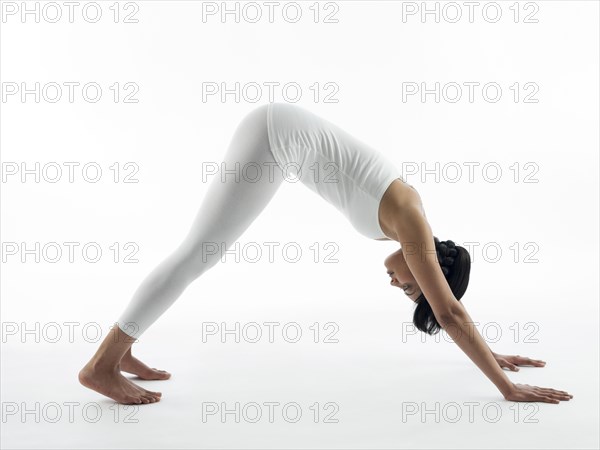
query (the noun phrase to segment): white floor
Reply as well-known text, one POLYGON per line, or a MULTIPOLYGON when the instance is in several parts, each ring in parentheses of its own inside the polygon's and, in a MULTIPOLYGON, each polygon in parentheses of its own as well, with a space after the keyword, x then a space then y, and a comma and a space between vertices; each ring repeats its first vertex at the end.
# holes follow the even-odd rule
MULTIPOLYGON (((193 323, 186 316, 190 303, 166 315, 134 347, 136 354, 150 365, 170 370, 174 376, 169 381, 141 382, 142 386, 164 392, 161 403, 138 406, 120 406, 77 384, 77 371, 95 350, 97 344, 76 342, 25 344, 8 341, 2 348, 2 448, 133 448, 345 448, 598 448, 598 385, 597 330, 565 340, 559 330, 563 323, 541 320, 540 343, 517 343, 509 337, 490 347, 546 359, 546 368, 522 368, 520 372, 508 374, 512 381, 569 390, 575 399, 559 404, 505 402, 495 388, 455 345, 444 340, 421 343, 419 335, 402 337, 395 304, 378 310, 350 301, 345 311, 309 308, 285 312, 285 308, 239 311, 229 323, 278 321, 272 344, 265 335, 258 343, 234 342, 232 334, 224 344, 218 336, 208 336, 203 344, 200 328, 186 332, 176 324, 193 323), (286 342, 281 333, 282 324, 295 322, 304 332, 297 343, 286 342), (325 343, 323 324, 335 317, 337 343, 325 343), (315 343, 309 326, 318 321, 322 332, 315 343), (576 344, 582 339, 591 339, 588 346, 576 344), (235 418, 236 401, 239 405, 239 423, 235 418), (233 411, 221 417, 223 408, 233 411)), ((207 322, 219 316, 214 310, 207 314, 207 322)), ((295 337, 290 328, 287 339, 295 337)))

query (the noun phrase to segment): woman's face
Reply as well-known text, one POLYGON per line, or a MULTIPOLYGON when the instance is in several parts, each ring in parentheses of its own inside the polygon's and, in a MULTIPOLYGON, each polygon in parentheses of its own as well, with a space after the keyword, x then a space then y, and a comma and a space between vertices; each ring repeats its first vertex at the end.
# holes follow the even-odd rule
POLYGON ((422 293, 420 289, 408 267, 401 249, 400 249, 390 255, 384 260, 384 264, 391 279, 390 284, 402 289, 407 296, 414 302, 422 293))

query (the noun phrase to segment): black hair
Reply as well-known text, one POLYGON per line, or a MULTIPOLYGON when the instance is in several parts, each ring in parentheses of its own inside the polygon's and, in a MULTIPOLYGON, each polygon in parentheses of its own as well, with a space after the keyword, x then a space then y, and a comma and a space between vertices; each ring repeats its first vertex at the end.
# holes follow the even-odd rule
MULTIPOLYGON (((465 248, 457 245, 452 240, 440 241, 434 235, 434 240, 438 261, 446 279, 456 299, 459 301, 467 290, 469 279, 471 262, 470 255, 465 248)), ((439 332, 441 327, 436 318, 430 305, 422 293, 415 301, 417 305, 413 317, 413 322, 417 329, 428 334, 433 335, 439 332)))

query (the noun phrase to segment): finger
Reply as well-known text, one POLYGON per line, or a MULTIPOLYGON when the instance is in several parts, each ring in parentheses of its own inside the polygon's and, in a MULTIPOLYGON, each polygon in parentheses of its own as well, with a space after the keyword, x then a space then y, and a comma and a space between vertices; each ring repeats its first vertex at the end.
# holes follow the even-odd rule
POLYGON ((541 393, 539 395, 553 398, 558 400, 565 401, 569 401, 572 397, 573 396, 567 393, 563 394, 561 393, 551 391, 553 390, 548 390, 542 389, 544 390, 537 391, 541 393))
POLYGON ((515 371, 515 372, 519 371, 519 369, 516 365, 512 364, 508 363, 510 364, 507 364, 507 366, 511 371, 515 371))
POLYGON ((524 362, 527 363, 540 363, 545 362, 540 359, 524 358, 519 358, 519 360, 524 362))
POLYGON ((530 393, 527 397, 526 395, 527 400, 524 401, 535 402, 542 402, 544 397, 545 396, 534 393, 530 393))
POLYGON ((566 393, 565 391, 561 391, 553 389, 553 388, 538 387, 536 388, 546 393, 566 393))
POLYGON ((544 361, 531 359, 529 358, 520 358, 515 362, 519 365, 524 366, 522 365, 542 366, 546 364, 544 361))
POLYGON ((556 399, 563 400, 568 400, 571 398, 569 394, 563 394, 556 392, 551 391, 546 393, 543 395, 549 396, 556 399))
POLYGON ((540 388, 544 391, 553 394, 570 396, 568 397, 572 398, 572 395, 565 391, 562 391, 549 388, 540 388))
POLYGON ((529 359, 527 361, 528 364, 536 366, 542 366, 546 364, 546 362, 541 360, 537 360, 529 359))
POLYGON ((534 394, 533 397, 534 397, 534 401, 549 403, 559 403, 559 400, 552 397, 548 395, 540 394, 534 394))

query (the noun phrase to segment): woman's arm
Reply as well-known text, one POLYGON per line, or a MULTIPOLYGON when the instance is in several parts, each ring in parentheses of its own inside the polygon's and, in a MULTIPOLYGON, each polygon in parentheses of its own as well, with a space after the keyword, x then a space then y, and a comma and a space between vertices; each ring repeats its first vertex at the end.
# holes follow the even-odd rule
POLYGON ((397 210, 394 222, 394 229, 398 240, 401 244, 404 257, 410 270, 428 301, 438 322, 453 340, 495 385, 506 399, 518 401, 542 401, 555 403, 559 400, 567 400, 569 395, 563 391, 513 384, 498 364, 489 348, 477 330, 473 321, 462 304, 455 298, 445 278, 438 262, 432 231, 426 219, 418 207, 409 204, 397 210))

